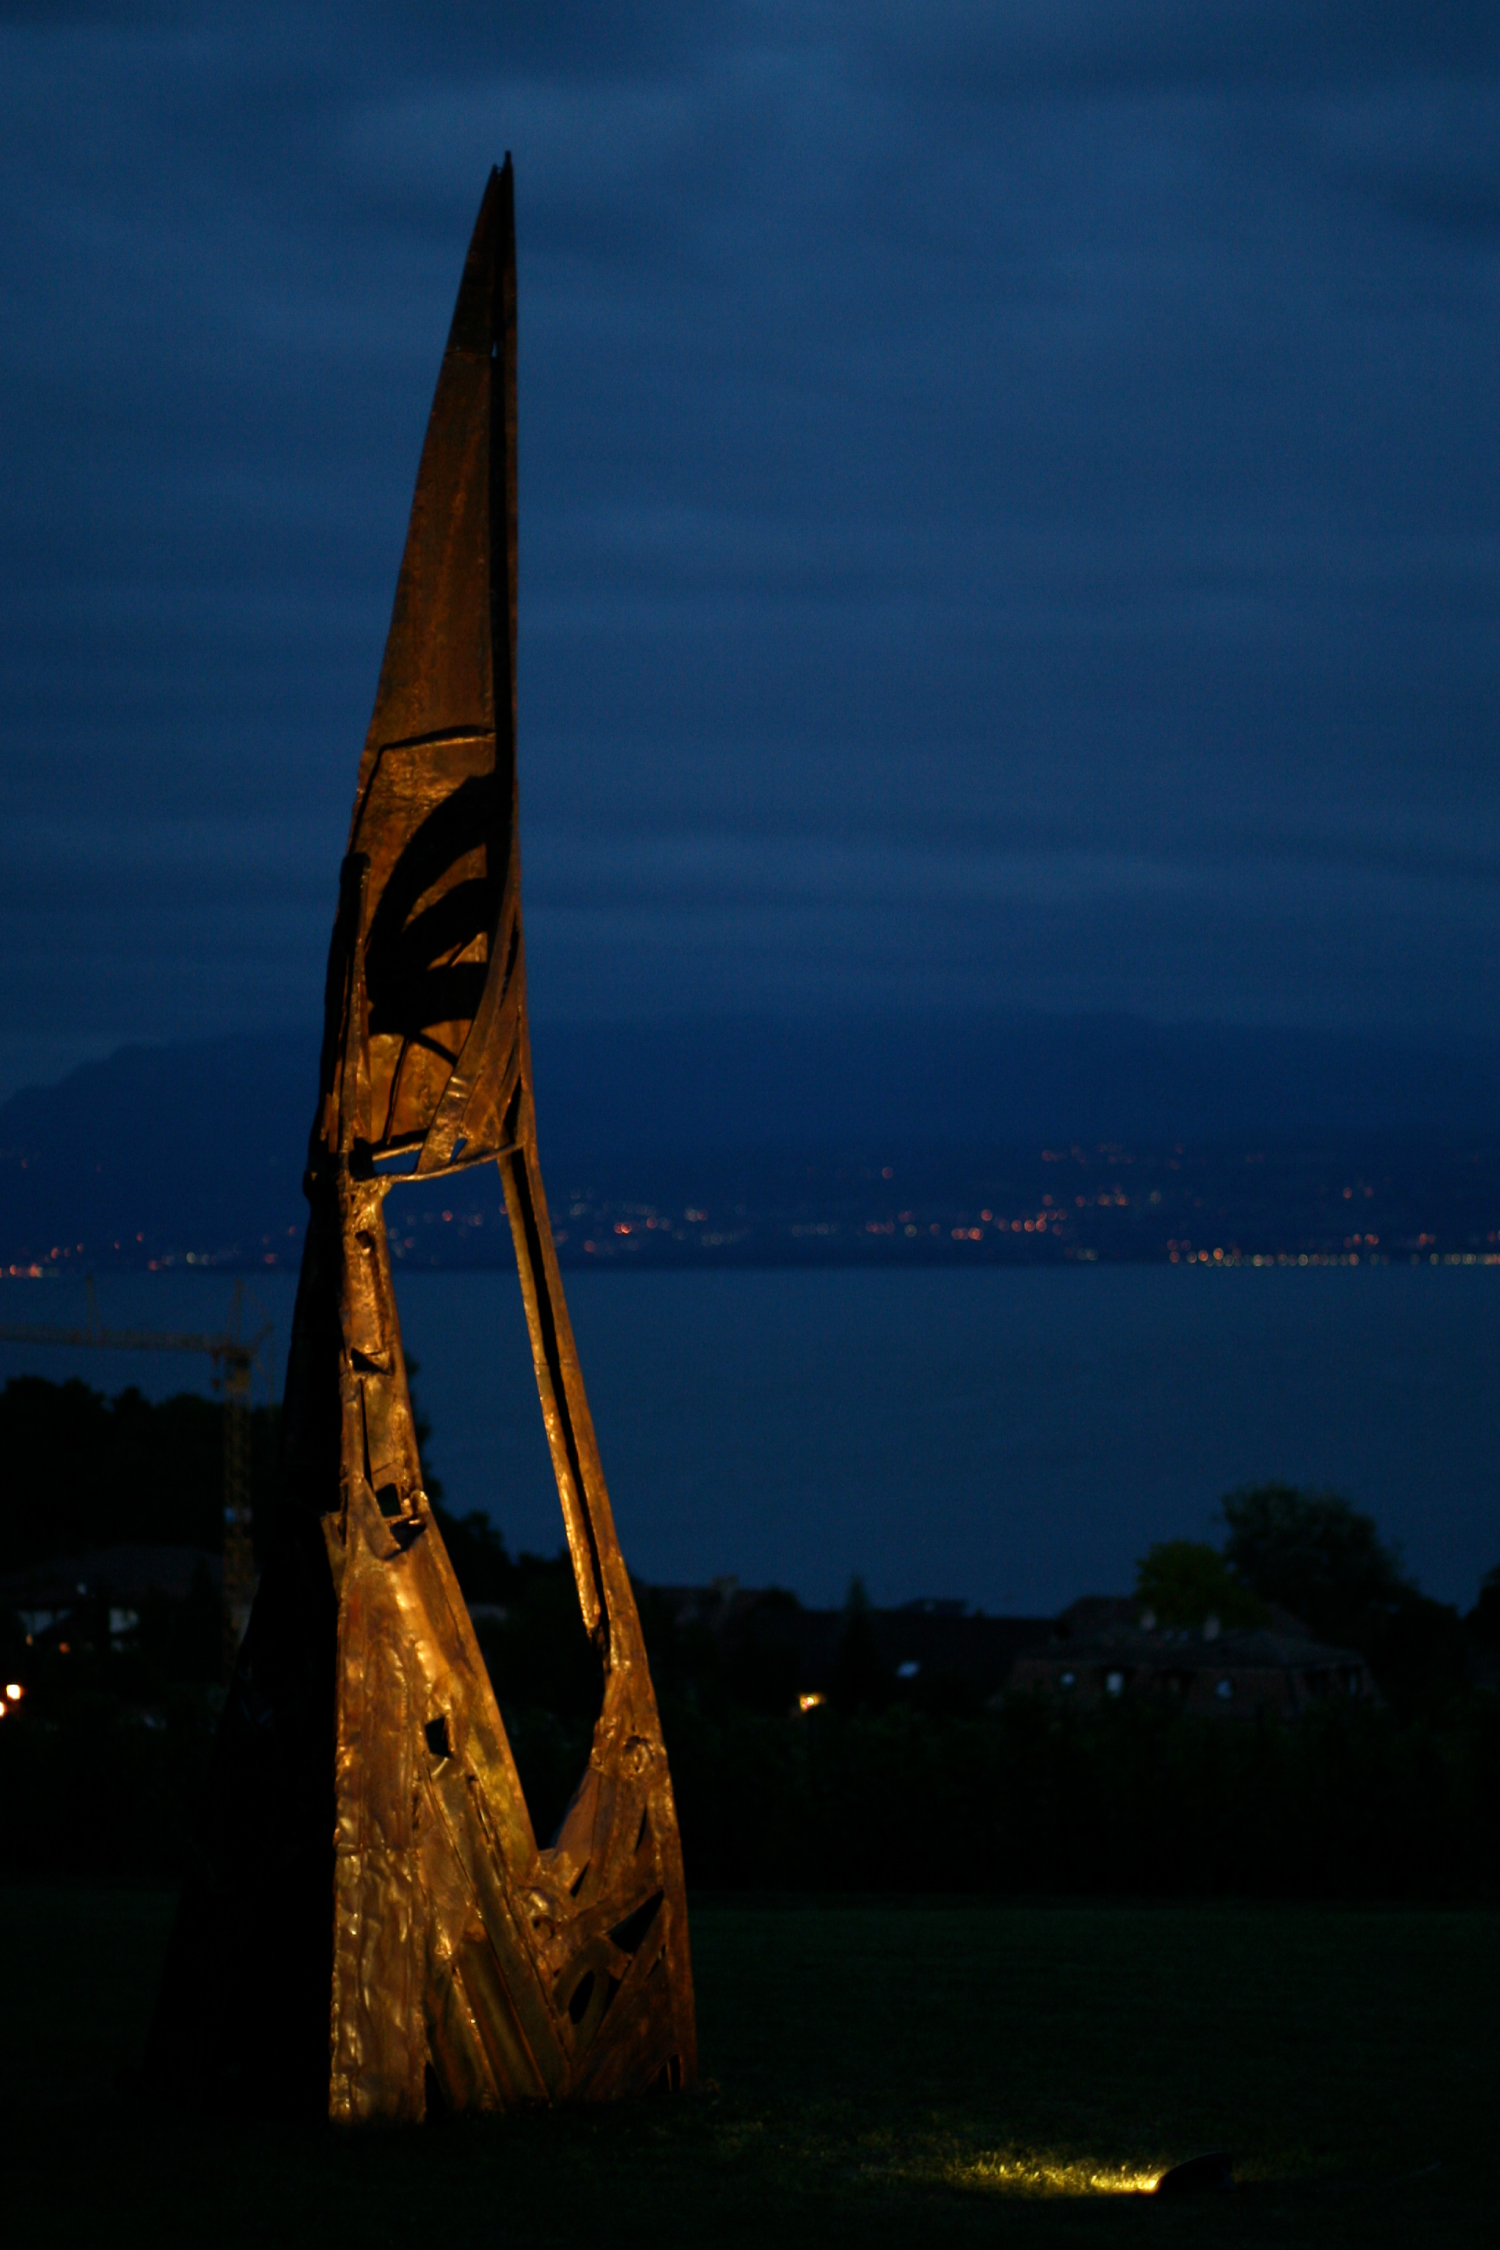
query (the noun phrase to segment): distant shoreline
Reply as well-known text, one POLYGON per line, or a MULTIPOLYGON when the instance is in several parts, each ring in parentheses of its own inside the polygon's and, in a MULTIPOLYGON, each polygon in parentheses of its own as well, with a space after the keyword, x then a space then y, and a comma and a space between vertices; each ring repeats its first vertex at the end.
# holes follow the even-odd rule
MULTIPOLYGON (((1025 1273, 1179 1267, 1206 1270, 1446 1269, 1500 1266, 1500 1249, 1457 1251, 1243 1251, 1236 1248, 1111 1255, 1065 1245, 1016 1256, 921 1244, 909 1250, 822 1247, 809 1255, 768 1246, 711 1245, 701 1250, 651 1247, 643 1256, 604 1243, 594 1252, 563 1237, 557 1245, 562 1273, 649 1274, 849 1272, 887 1273, 1025 1273)), ((0 1265, 0 1282, 52 1284, 118 1275, 185 1275, 250 1279, 268 1274, 295 1276, 300 1267, 301 1245, 284 1255, 191 1252, 132 1259, 122 1255, 0 1265)), ((397 1276, 506 1272, 515 1270, 507 1241, 493 1253, 450 1257, 413 1255, 393 1245, 392 1262, 397 1276)))

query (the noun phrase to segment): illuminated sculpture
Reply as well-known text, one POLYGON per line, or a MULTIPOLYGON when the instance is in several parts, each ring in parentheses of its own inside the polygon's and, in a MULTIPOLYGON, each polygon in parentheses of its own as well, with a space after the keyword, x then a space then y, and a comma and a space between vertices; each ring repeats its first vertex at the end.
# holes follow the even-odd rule
POLYGON ((150 2078, 207 2099, 320 2109, 337 2121, 418 2120, 428 2111, 620 2095, 694 2080, 695 2031, 681 1860, 673 1796, 635 1602, 615 1533, 558 1273, 537 1159, 520 912, 515 763, 516 517, 515 288, 512 173, 493 172, 477 220, 431 413, 376 703, 362 763, 329 966, 321 1084, 306 1185, 311 1206, 288 1371, 280 1498, 259 1592, 229 1697, 196 1859, 179 1914, 147 2064, 150 2078), (603 1701, 587 1770, 552 1847, 539 1850, 496 1700, 422 1483, 382 1214, 391 1183, 497 1161, 516 1249, 544 1416, 583 1617, 602 1661, 603 1701))

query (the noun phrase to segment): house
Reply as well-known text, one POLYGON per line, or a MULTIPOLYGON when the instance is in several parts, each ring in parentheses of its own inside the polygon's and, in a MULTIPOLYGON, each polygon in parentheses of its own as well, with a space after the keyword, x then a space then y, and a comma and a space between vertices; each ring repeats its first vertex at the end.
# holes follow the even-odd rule
POLYGON ((222 1582, 222 1556, 187 1546, 124 1544, 46 1559, 0 1578, 0 1608, 15 1612, 28 1639, 75 1637, 81 1643, 117 1640, 137 1626, 144 1601, 153 1593, 179 1602, 189 1595, 200 1572, 206 1571, 216 1590, 222 1582))
POLYGON ((1047 1644, 1020 1654, 1009 1678, 1012 1689, 1042 1691, 1082 1707, 1097 1706, 1115 1699, 1148 1695, 1181 1710, 1230 1719, 1293 1718, 1332 1699, 1376 1702, 1377 1690, 1365 1659, 1357 1652, 1320 1643, 1288 1612, 1273 1609, 1267 1625, 1224 1628, 1214 1616, 1191 1628, 1162 1627, 1125 1597, 1085 1597, 1062 1614, 1047 1644))
MULTIPOLYGON (((942 1683, 983 1702, 1003 1690, 1019 1652, 1045 1644, 1055 1627, 1049 1618, 987 1615, 960 1598, 923 1598, 889 1609, 867 1611, 872 1652, 891 1693, 919 1699, 942 1683)), ((651 1596, 679 1625, 711 1632, 729 1657, 760 1659, 782 1671, 802 1701, 821 1702, 832 1685, 837 1657, 849 1624, 848 1610, 804 1608, 793 1596, 776 1589, 743 1589, 730 1577, 700 1587, 668 1586, 651 1589, 651 1596)))

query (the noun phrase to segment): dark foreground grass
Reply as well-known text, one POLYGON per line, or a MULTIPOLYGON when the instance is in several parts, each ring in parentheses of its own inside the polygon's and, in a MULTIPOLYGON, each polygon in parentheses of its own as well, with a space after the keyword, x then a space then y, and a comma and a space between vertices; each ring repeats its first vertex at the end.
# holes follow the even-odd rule
POLYGON ((0 1893, 5 2023, 0 2083, 11 2148, 4 2184, 7 2235, 18 2244, 339 2246, 644 2244, 801 2246, 975 2243, 1201 2246, 1486 2245, 1500 2239, 1500 2139, 1495 2124, 1500 2035, 1500 1918, 1484 1912, 1153 1906, 699 1906, 693 1925, 706 2091, 690 2098, 355 2135, 194 2119, 139 2102, 119 2082, 139 2051, 172 1906, 160 1893, 13 1889, 0 1893), (1166 2164, 1219 2145, 1236 2153, 1237 2192, 1177 2206, 1135 2191, 1166 2164))

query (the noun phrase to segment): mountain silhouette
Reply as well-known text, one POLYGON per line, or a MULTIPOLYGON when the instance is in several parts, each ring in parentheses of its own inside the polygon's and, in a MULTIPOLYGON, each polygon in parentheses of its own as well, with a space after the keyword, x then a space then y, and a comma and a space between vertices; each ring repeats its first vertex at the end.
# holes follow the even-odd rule
MULTIPOLYGON (((556 1180, 566 1166, 685 1160, 837 1149, 927 1151, 1066 1143, 1166 1144, 1349 1135, 1492 1136, 1500 1122, 1500 1049, 1491 1043, 1295 1029, 1156 1024, 1125 1016, 1055 1017, 999 1015, 780 1019, 731 1018, 537 1027, 533 1043, 542 1159, 556 1180)), ((254 1261, 301 1238, 301 1179, 317 1081, 317 1036, 300 1029, 120 1050, 46 1087, 22 1090, 0 1106, 0 1264, 51 1253, 104 1259, 188 1244, 254 1261)))

